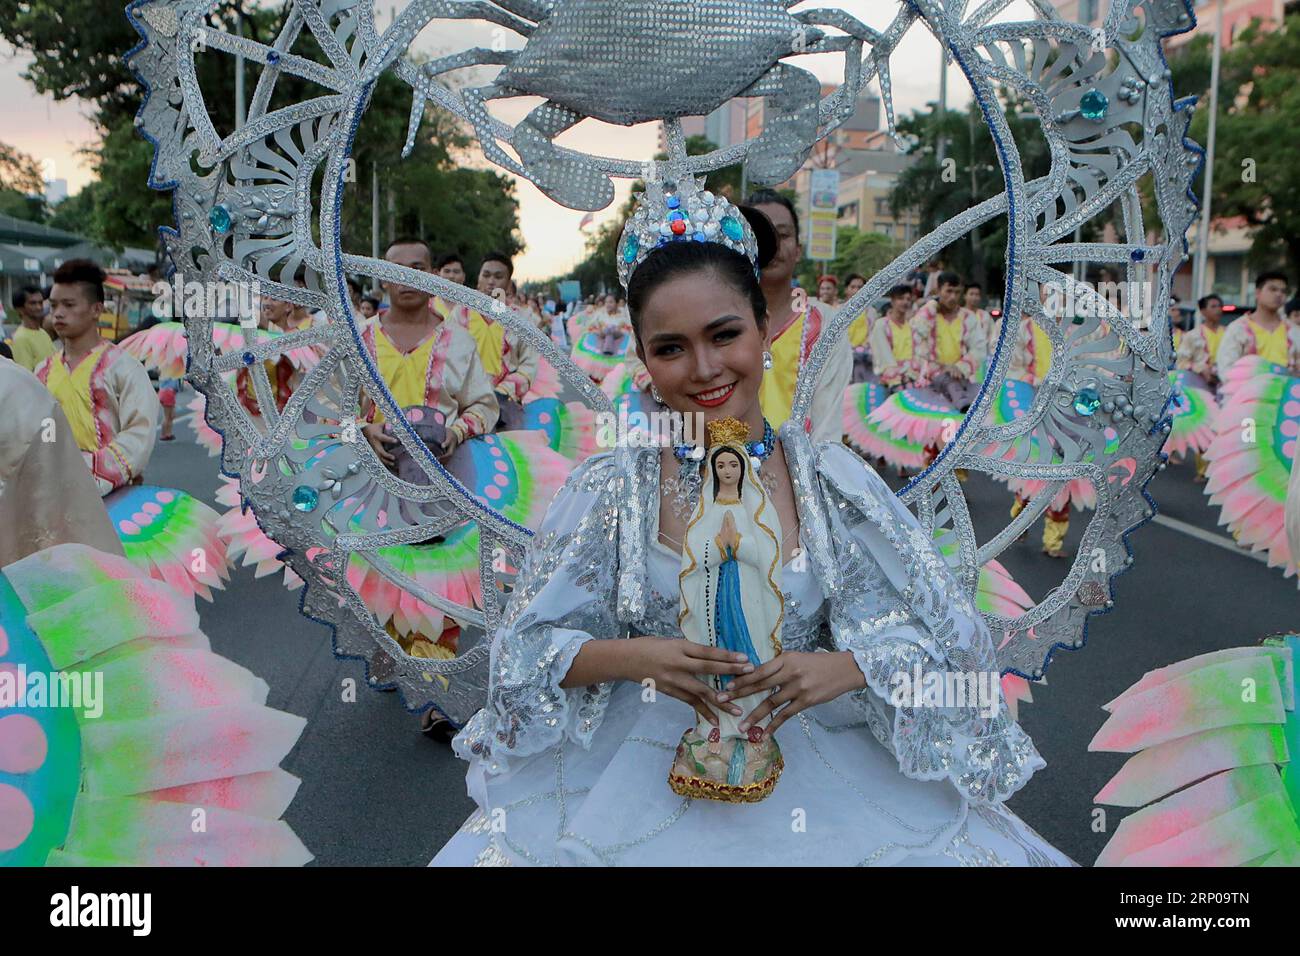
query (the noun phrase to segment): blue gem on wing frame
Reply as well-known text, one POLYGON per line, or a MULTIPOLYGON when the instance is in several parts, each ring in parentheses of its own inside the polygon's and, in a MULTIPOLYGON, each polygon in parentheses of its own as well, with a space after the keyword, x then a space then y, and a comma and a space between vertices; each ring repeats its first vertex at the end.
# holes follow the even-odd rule
POLYGON ((621 284, 625 290, 635 269, 658 248, 674 241, 717 242, 747 257, 758 274, 759 244, 752 227, 743 212, 727 199, 703 188, 703 180, 691 175, 681 175, 675 178, 649 180, 622 232, 617 259, 621 284))

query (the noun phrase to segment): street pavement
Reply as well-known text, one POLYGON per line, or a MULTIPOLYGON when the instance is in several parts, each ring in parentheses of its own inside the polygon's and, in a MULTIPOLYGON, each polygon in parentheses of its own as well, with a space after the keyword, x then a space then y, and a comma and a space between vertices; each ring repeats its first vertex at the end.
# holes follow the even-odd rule
MULTIPOLYGON (((1136 564, 1114 580, 1115 609, 1091 618, 1085 648, 1056 653, 1043 684, 1033 686, 1034 701, 1020 706, 1020 721, 1048 763, 1008 805, 1030 825, 1079 864, 1091 864, 1126 811, 1108 807, 1099 821, 1092 797, 1125 760, 1124 755, 1088 753, 1087 744, 1106 716, 1101 707, 1149 670, 1215 649, 1253 644, 1270 633, 1300 628, 1300 595, 1295 582, 1231 543, 1201 487, 1192 482, 1192 466, 1172 464, 1148 486, 1161 516, 1129 537, 1136 564)), ((250 669, 270 685, 269 705, 307 718, 306 730, 282 765, 303 782, 285 817, 321 865, 425 865, 474 808, 464 789, 464 766, 445 746, 424 737, 396 694, 372 691, 365 683, 360 662, 335 660, 328 630, 298 614, 299 593, 285 590, 279 574, 254 580, 251 569, 239 568, 212 604, 199 600, 202 624, 216 650, 250 669), (356 682, 355 702, 348 701, 347 682, 356 682)), ((158 444, 145 478, 150 483, 184 489, 211 505, 218 484, 217 461, 193 443, 191 431, 178 425, 176 442, 158 444)), ((1000 559, 1032 597, 1040 600, 1066 571, 1066 564, 1039 553, 1040 522, 1026 540, 1014 544, 1000 559)), ((1011 502, 1007 490, 974 473, 966 488, 978 530, 998 526, 1011 502)), ((1087 517, 1081 513, 1073 522, 1066 548, 1075 548, 1087 517)))

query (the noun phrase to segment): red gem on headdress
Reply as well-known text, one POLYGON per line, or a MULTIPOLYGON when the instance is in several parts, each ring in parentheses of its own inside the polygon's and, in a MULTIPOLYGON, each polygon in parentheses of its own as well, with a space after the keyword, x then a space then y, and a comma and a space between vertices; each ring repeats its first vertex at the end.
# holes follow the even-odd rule
POLYGON ((811 434, 812 430, 812 424, 811 417, 806 417, 804 424, 806 434, 811 434))
POLYGON ((685 233, 686 229, 686 223, 682 220, 672 221, 670 225, 672 232, 676 235, 681 235, 685 233))

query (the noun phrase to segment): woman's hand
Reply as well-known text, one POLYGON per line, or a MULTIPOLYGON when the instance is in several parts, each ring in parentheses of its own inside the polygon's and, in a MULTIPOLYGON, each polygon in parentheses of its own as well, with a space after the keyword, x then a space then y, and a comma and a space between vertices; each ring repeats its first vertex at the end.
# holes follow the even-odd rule
POLYGON ((734 704, 724 704, 709 685, 698 679, 697 675, 745 675, 756 671, 745 655, 694 643, 683 638, 637 637, 628 641, 629 652, 623 677, 641 684, 650 679, 655 690, 692 705, 698 714, 716 726, 718 721, 715 711, 725 710, 736 716, 741 716, 742 710, 734 704))
POLYGON ((780 688, 756 707, 738 726, 740 730, 746 731, 776 711, 765 731, 772 733, 788 719, 804 710, 866 686, 865 679, 850 652, 785 652, 750 673, 737 679, 727 691, 717 696, 722 703, 776 687, 780 688))

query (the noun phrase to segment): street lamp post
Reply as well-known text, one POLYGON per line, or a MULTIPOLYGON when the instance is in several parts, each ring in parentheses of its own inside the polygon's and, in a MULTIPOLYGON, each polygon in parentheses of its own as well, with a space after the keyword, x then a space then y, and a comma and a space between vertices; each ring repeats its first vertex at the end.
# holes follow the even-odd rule
POLYGON ((1219 0, 1217 7, 1211 71, 1210 108, 1206 149, 1204 187, 1193 274, 1193 296, 1198 300, 1206 294, 1206 278, 1210 229, 1212 214, 1212 196, 1215 155, 1222 31, 1223 27, 1223 0, 1219 0))

